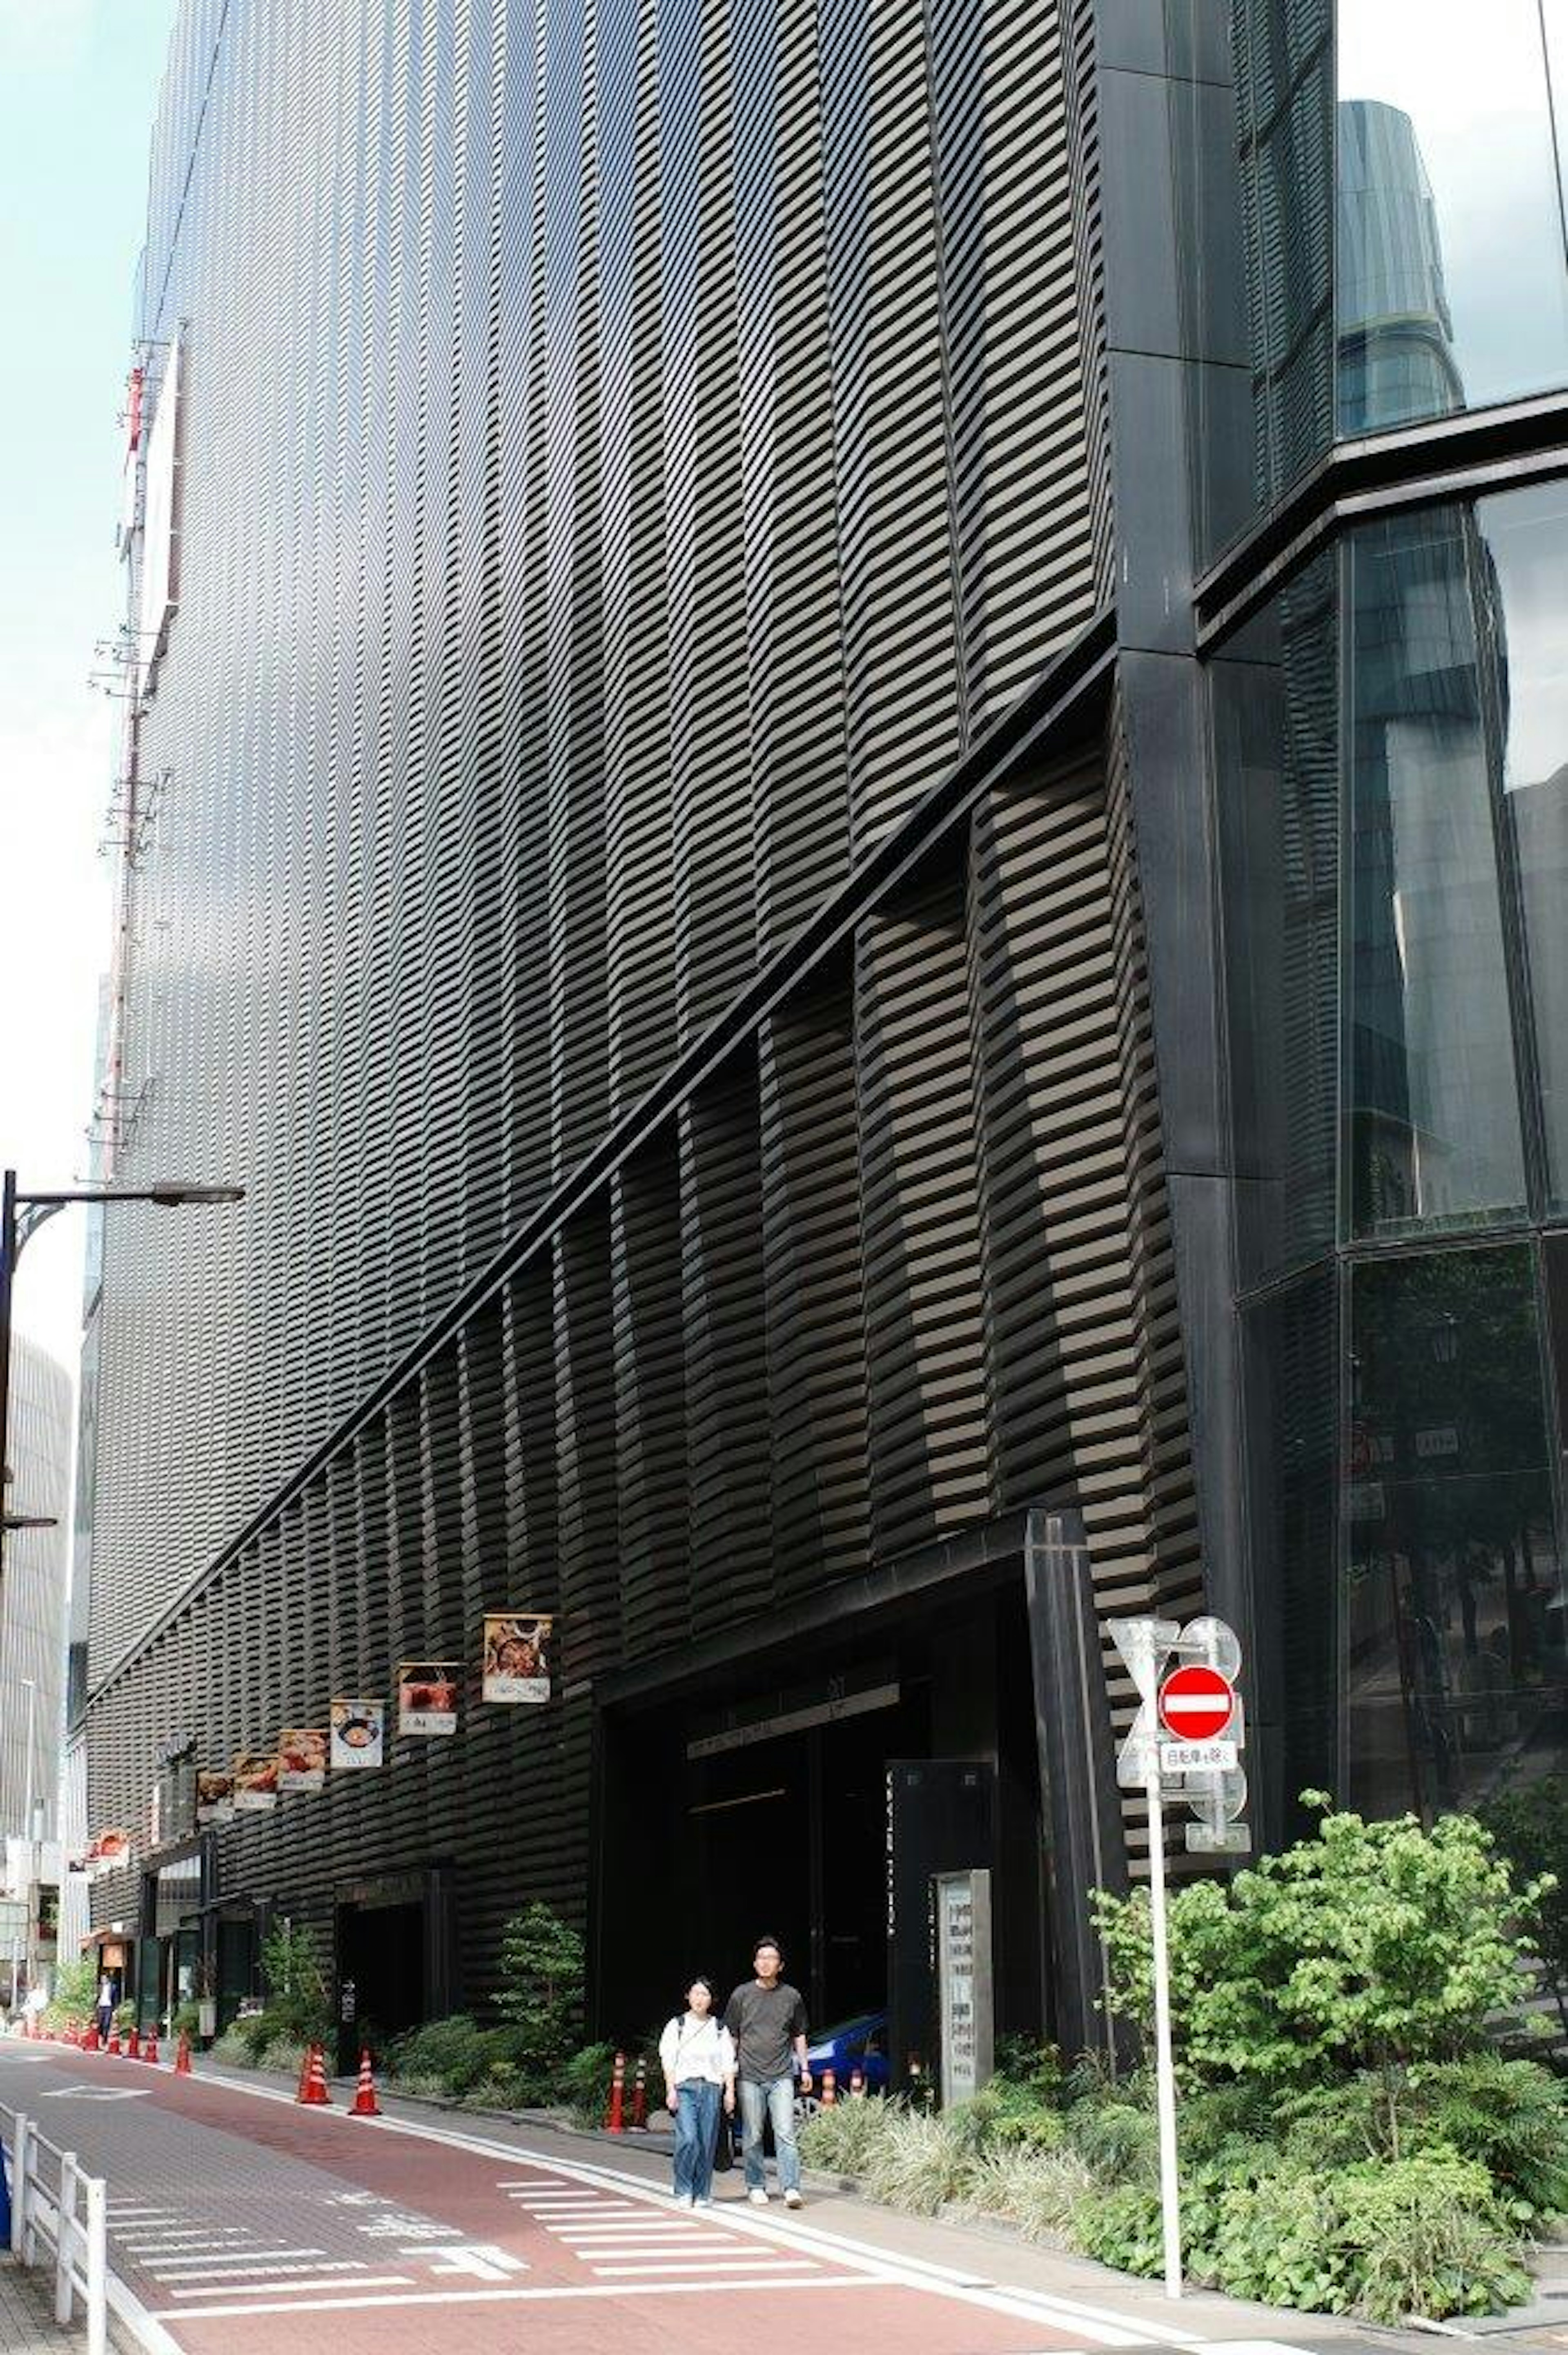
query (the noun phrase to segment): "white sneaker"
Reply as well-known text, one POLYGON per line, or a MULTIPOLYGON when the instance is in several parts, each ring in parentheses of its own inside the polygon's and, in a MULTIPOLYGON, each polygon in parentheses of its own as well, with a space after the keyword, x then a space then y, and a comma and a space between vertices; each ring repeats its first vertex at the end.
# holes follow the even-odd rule
POLYGON ((751 2204, 758 2207, 766 2207, 768 2202, 768 2194, 765 2189, 760 2188, 750 2190, 747 2196, 751 2204))
POLYGON ((701 2211, 711 2211, 715 2203, 710 2196, 694 2200, 693 2204, 695 2209, 701 2211))
POLYGON ((785 2190, 784 2199, 786 2207, 792 2210, 800 2209, 803 2204, 802 2196, 799 2190, 791 2189, 785 2190))
POLYGON ((675 2194, 675 2203, 677 2207, 690 2210, 695 2205, 694 2196, 688 2193, 675 2194))

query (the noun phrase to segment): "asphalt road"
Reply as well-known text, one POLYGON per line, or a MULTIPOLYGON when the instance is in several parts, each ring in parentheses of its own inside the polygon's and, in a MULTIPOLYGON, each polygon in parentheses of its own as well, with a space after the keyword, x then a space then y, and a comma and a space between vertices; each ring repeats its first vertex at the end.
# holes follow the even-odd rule
MULTIPOLYGON (((111 2267, 145 2312, 148 2345, 189 2355, 253 2355, 326 2343, 336 2355, 422 2355, 437 2342, 479 2355, 526 2346, 543 2355, 733 2355, 736 2348, 802 2339, 853 2355, 1035 2355, 1146 2346, 1153 2334, 1129 2318, 1023 2291, 970 2285, 855 2246, 778 2207, 748 2209, 731 2178, 713 2215, 684 2212, 637 2174, 567 2158, 524 2155, 476 2131, 297 2107, 275 2088, 247 2088, 57 2047, 0 2044, 0 2103, 35 2117, 45 2136, 108 2179, 111 2267)), ((1206 2343, 1175 2324, 1158 2334, 1168 2355, 1206 2343)))

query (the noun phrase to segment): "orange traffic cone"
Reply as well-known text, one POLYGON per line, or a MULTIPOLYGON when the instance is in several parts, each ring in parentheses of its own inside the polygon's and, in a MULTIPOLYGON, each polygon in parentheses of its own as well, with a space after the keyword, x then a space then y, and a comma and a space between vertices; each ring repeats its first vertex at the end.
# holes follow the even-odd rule
POLYGON ((323 2050, 320 2043, 310 2045, 302 2087, 297 2098, 302 2105, 315 2106, 332 2106, 326 2082, 323 2050))
POLYGON ((155 2023, 149 2030, 141 2056, 143 2060, 155 2064, 159 2062, 159 2049, 157 2030, 155 2023))
POLYGON ((125 2051, 125 2056, 133 2060, 141 2059, 140 2031, 137 2026, 133 2025, 131 2030, 125 2051))
POLYGON ((119 2056, 123 2050, 119 2029, 116 2025, 111 2030, 107 2050, 111 2056, 119 2056))
POLYGON ((636 2063, 631 2123, 633 2129, 645 2130, 647 2124, 646 2059, 640 2055, 636 2063))
POLYGON ((381 2111, 377 2099, 374 2077, 372 2056, 367 2047, 362 2050, 357 2088, 348 2113, 350 2116, 367 2117, 381 2115, 381 2111))
POLYGON ((626 2068, 626 2054, 622 2051, 617 2051, 614 2057, 609 2110, 607 2121, 607 2132, 619 2135, 625 2132, 624 2111, 624 2093, 626 2068))
POLYGON ((863 2070, 857 2066, 852 2070, 850 2083, 851 2099, 860 2099, 865 2096, 865 2083, 863 2070))
POLYGON ((89 2027, 84 2037, 82 2050, 94 2052, 101 2049, 101 2041, 97 2027, 93 2025, 89 2027))
POLYGON ((179 2037, 174 2069, 175 2073, 191 2074, 192 2071, 190 2043, 188 2032, 181 2030, 179 2037))
POLYGON ((823 2107, 835 2105, 838 2100, 836 2073, 832 2067, 823 2069, 821 2079, 821 2103, 823 2107))

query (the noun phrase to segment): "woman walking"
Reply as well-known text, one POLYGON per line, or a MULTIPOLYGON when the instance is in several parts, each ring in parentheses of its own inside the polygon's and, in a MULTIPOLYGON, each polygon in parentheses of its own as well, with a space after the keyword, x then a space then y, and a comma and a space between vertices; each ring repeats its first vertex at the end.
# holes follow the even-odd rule
POLYGON ((673 2190, 677 2204, 688 2208, 709 2208, 721 2102, 726 2116, 734 2113, 736 2055, 730 2033, 714 2016, 715 1989, 707 1977, 699 1976, 688 1987, 685 2010, 671 2019, 661 2034, 659 2051, 667 2090, 667 2105, 675 2117, 673 2190))

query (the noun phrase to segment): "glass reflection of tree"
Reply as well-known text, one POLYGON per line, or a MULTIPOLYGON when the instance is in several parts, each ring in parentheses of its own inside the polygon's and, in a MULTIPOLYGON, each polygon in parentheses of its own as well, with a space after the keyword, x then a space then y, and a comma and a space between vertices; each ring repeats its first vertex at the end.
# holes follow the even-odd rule
POLYGON ((1425 1808, 1453 1806, 1476 1796, 1475 1753, 1495 1755, 1494 1785, 1558 1732, 1563 1684, 1560 1569, 1552 1540, 1540 1364, 1529 1254, 1519 1247, 1399 1260, 1363 1267, 1354 1277, 1353 1414, 1384 1454, 1382 1521, 1352 1524, 1352 1568, 1370 1572, 1375 1545, 1387 1582, 1382 1625, 1397 1663, 1411 1791, 1425 1808))

